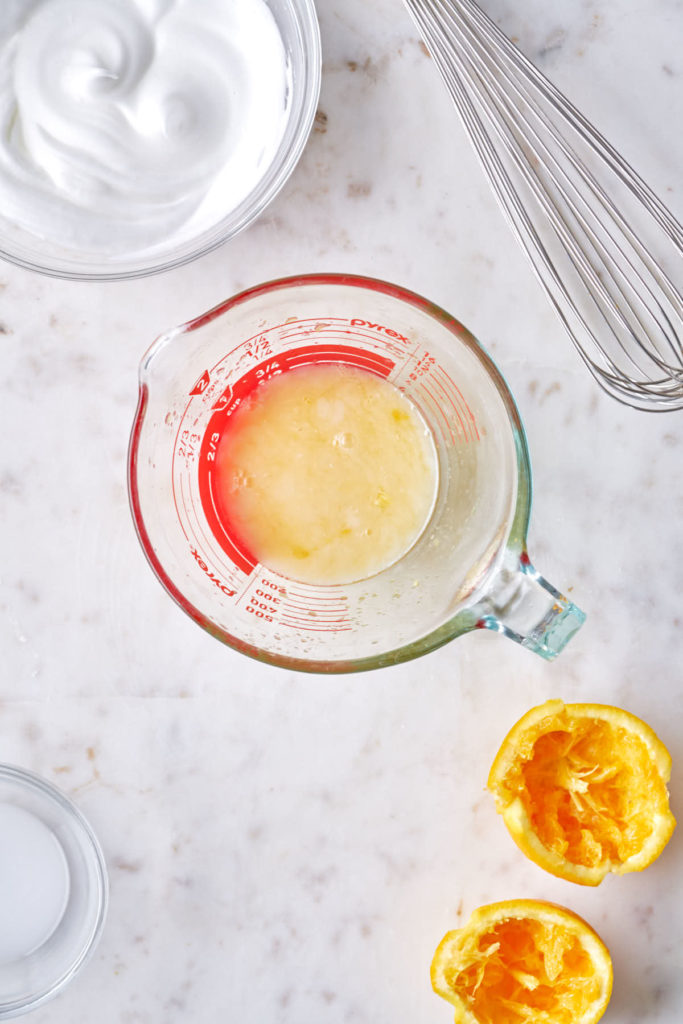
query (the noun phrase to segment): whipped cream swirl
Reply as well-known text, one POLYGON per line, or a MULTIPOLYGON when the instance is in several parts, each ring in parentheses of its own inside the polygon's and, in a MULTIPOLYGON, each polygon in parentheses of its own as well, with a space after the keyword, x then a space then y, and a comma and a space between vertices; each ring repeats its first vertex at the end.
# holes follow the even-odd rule
POLYGON ((0 0, 0 215, 37 236, 65 246, 114 256, 150 248, 177 235, 181 241, 211 226, 239 205, 261 179, 279 146, 286 125, 289 85, 286 52, 273 16, 264 0, 0 0))

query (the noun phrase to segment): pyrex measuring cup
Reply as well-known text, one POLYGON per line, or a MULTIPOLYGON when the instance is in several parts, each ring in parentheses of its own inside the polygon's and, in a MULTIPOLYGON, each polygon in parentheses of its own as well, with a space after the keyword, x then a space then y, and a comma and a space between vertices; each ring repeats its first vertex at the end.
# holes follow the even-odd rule
POLYGON ((140 396, 129 451, 129 486, 132 511, 140 542, 155 573, 175 601, 208 632, 240 651, 273 664, 299 670, 341 672, 376 668, 416 657, 476 627, 499 631, 549 660, 556 656, 586 617, 533 569, 525 549, 532 487, 527 446, 516 406, 498 370, 471 334, 451 316, 419 296, 384 282, 344 275, 316 275, 277 280, 242 293, 204 315, 159 337, 146 354, 140 367, 140 396), (438 462, 438 490, 431 518, 419 538, 402 558, 374 576, 344 584, 318 586, 288 578, 260 563, 221 518, 215 490, 215 451, 233 412, 261 383, 298 366, 334 362, 373 372, 395 385, 414 404, 432 433, 438 462))

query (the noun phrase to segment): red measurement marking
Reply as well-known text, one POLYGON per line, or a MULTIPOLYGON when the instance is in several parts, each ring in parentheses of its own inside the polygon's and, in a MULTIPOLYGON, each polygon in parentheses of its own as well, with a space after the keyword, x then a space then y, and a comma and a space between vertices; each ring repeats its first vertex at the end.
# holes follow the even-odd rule
MULTIPOLYGON (((317 610, 322 603, 327 602, 336 602, 336 607, 342 609, 348 608, 346 602, 341 600, 337 597, 325 597, 317 595, 313 596, 309 600, 303 597, 298 600, 294 600, 290 591, 286 597, 287 602, 290 606, 303 608, 307 610, 311 608, 317 610)), ((325 610, 331 610, 329 607, 325 610)))
POLYGON ((299 630, 305 630, 313 632, 330 632, 351 631, 353 627, 349 624, 347 625, 318 627, 302 621, 288 621, 283 617, 280 621, 280 625, 285 626, 299 630))
MULTIPOLYGON (((419 346, 417 346, 411 351, 402 353, 403 357, 403 361, 400 366, 397 366, 395 377, 397 380, 403 373, 406 380, 409 380, 410 367, 417 358, 417 354, 419 350, 419 346)), ((402 385, 401 390, 405 389, 406 385, 402 385)))
POLYGON ((337 622, 348 621, 349 617, 347 606, 328 606, 324 607, 312 606, 302 606, 285 600, 282 607, 282 613, 290 618, 302 619, 305 618, 307 622, 314 618, 318 623, 337 622))
POLYGON ((332 619, 324 619, 318 616, 301 617, 283 613, 281 621, 286 621, 291 624, 295 622, 300 624, 309 625, 320 629, 329 628, 334 629, 341 625, 350 625, 348 617, 344 617, 332 619))
POLYGON ((196 382, 193 387, 189 392, 190 396, 196 396, 204 393, 209 384, 210 380, 209 372, 206 369, 204 372, 196 382))
POLYGON ((272 377, 307 364, 332 362, 367 370, 386 379, 395 366, 393 361, 376 353, 352 346, 325 344, 300 347, 282 352, 255 365, 234 383, 229 385, 215 403, 199 447, 198 472, 199 495, 206 520, 215 539, 235 566, 250 575, 259 562, 241 537, 217 489, 215 463, 217 449, 223 435, 229 427, 230 417, 253 391, 272 377))
POLYGON ((318 344, 290 350, 283 356, 287 361, 286 369, 292 369, 298 366, 321 363, 335 363, 350 366, 369 371, 381 377, 388 377, 395 365, 392 360, 377 353, 355 347, 336 344, 318 344))
POLYGON ((434 394, 427 385, 427 381, 423 378, 420 382, 419 387, 424 391, 431 401, 437 414, 445 423, 447 431, 451 438, 451 440, 454 444, 456 439, 454 434, 448 417, 443 408, 443 404, 434 394))
POLYGON ((380 345, 382 354, 401 360, 405 355, 405 350, 400 344, 384 337, 379 338, 375 335, 358 328, 349 329, 336 326, 331 324, 322 329, 295 330, 282 336, 286 344, 297 345, 303 338, 315 336, 320 339, 319 345, 328 339, 334 339, 334 344, 339 345, 341 336, 346 336, 357 344, 367 341, 371 347, 365 351, 376 351, 380 345))
POLYGON ((184 482, 182 476, 178 482, 178 490, 176 487, 175 474, 172 481, 173 499, 178 520, 185 538, 189 541, 190 537, 185 529, 184 518, 181 512, 186 511, 187 504, 183 493, 184 487, 184 482))
POLYGON ((319 615, 313 611, 306 614, 291 612, 287 609, 283 609, 283 616, 293 620, 309 622, 316 624, 321 624, 345 622, 349 622, 348 615, 344 614, 340 616, 319 615))
MULTIPOLYGON (((453 400, 452 396, 440 381, 438 377, 434 376, 433 381, 435 386, 444 398, 445 402, 452 411, 454 420, 457 420, 458 433, 462 435, 462 440, 468 441, 467 426, 463 420, 462 416, 458 407, 453 400)), ((449 415, 449 423, 451 418, 449 415)))
MULTIPOLYGON (((250 552, 233 527, 224 511, 219 512, 216 503, 213 477, 210 471, 201 472, 207 464, 203 443, 198 470, 198 478, 200 498, 205 517, 213 535, 221 548, 235 566, 249 576, 258 563, 258 559, 250 552)), ((204 442, 209 434, 208 429, 204 442)), ((207 465, 213 466, 213 461, 207 465)))
POLYGON ((462 409, 465 415, 467 421, 470 425, 469 432, 472 439, 480 440, 480 437, 475 417, 460 389, 455 383, 447 372, 443 367, 439 366, 437 371, 444 376, 453 392, 459 405, 462 409))

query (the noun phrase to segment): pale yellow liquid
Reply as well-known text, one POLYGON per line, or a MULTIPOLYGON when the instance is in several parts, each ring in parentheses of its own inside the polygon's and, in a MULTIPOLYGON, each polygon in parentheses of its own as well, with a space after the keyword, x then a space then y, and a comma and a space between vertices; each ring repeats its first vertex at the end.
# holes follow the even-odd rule
POLYGON ((235 531, 261 563, 290 578, 316 584, 350 582, 371 576, 395 562, 414 544, 431 516, 437 485, 437 461, 432 437, 417 410, 393 385, 367 371, 334 364, 296 368, 271 379, 237 410, 219 443, 216 460, 217 496, 235 531))

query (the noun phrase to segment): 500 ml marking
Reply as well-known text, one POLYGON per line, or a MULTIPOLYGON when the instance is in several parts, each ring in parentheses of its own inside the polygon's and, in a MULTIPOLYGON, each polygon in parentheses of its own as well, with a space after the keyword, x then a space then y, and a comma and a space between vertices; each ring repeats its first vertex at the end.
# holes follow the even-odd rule
POLYGON ((259 586, 255 589, 254 593, 246 607, 247 612, 267 622, 273 622, 280 609, 284 589, 266 578, 261 578, 259 586))

